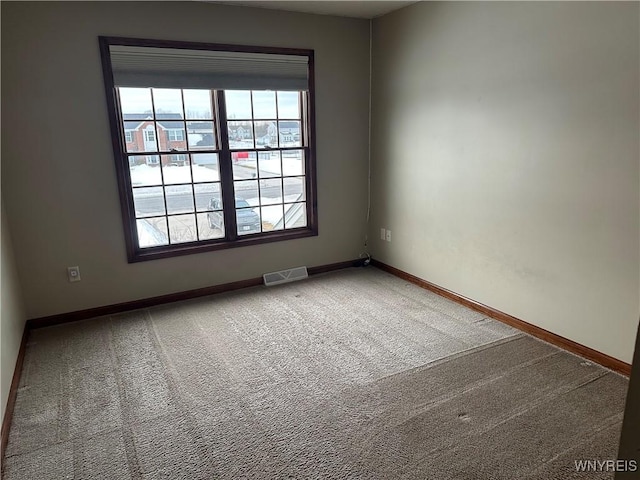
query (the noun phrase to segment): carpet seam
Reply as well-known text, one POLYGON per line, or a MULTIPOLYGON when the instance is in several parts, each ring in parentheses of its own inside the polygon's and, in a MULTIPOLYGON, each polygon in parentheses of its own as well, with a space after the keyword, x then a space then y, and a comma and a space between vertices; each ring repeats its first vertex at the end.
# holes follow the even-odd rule
MULTIPOLYGON (((429 324, 419 320, 413 315, 406 314, 408 315, 403 317, 409 319, 414 324, 418 326, 425 327, 438 333, 439 334, 444 336, 451 340, 465 344, 466 346, 473 347, 473 345, 462 339, 454 337, 450 334, 434 325, 429 324)), ((406 298, 417 304, 421 307, 429 310, 436 314, 440 314, 452 319, 456 323, 463 321, 450 315, 433 308, 431 305, 425 304, 409 297, 405 296, 403 297, 406 298)), ((411 342, 420 345, 420 342, 415 342, 412 338, 405 335, 403 331, 393 326, 388 326, 394 331, 411 342)), ((389 309, 394 306, 382 298, 382 300, 389 309)), ((368 282, 379 286, 376 282, 370 281, 368 282)), ((384 288, 381 284, 380 288, 384 288)))
POLYGON ((474 346, 464 350, 459 351, 447 356, 436 359, 430 362, 384 376, 377 379, 370 383, 380 382, 384 380, 391 379, 396 376, 417 373, 438 366, 443 365, 451 361, 457 360, 473 354, 512 342, 523 338, 527 338, 524 333, 516 333, 515 335, 502 338, 485 344, 474 346))
POLYGON ((179 412, 184 412, 183 418, 185 418, 189 424, 186 434, 191 438, 200 458, 211 467, 212 466, 203 452, 205 451, 197 440, 193 434, 193 421, 190 409, 186 408, 186 402, 184 401, 174 378, 173 372, 175 368, 169 359, 159 338, 153 322, 152 312, 148 309, 145 313, 143 323, 149 334, 149 338, 156 354, 162 365, 162 370, 172 401, 178 409, 177 415, 179 416, 179 412))
MULTIPOLYGON (((464 438, 469 438, 473 436, 478 436, 484 434, 521 416, 530 411, 547 403, 551 400, 561 397, 586 385, 594 382, 606 376, 608 374, 606 373, 593 377, 577 385, 567 386, 564 388, 558 388, 556 391, 546 395, 531 403, 528 403, 521 408, 516 410, 511 414, 501 419, 497 422, 487 425, 487 428, 484 428, 477 432, 464 438)), ((431 455, 429 453, 424 458, 431 455)), ((437 451, 442 451, 442 449, 438 449, 437 451)), ((436 450, 433 451, 435 454, 436 450)))
POLYGON ((115 351, 114 336, 114 321, 112 316, 109 316, 108 323, 109 328, 106 333, 108 341, 107 343, 111 359, 111 362, 118 391, 118 396, 119 410, 121 421, 121 429, 122 439, 127 460, 127 468, 132 479, 136 480, 142 478, 142 470, 140 465, 133 435, 131 418, 132 416, 127 403, 123 379, 122 381, 121 370, 122 366, 119 361, 115 351))
POLYGON ((585 437, 582 437, 582 441, 564 450, 548 460, 545 461, 531 472, 527 474, 524 478, 532 478, 539 472, 552 463, 558 460, 562 456, 581 447, 601 433, 617 425, 619 429, 624 413, 622 412, 610 416, 606 420, 598 429, 585 437))
MULTIPOLYGON (((495 423, 489 425, 485 428, 471 434, 460 437, 466 440, 474 437, 478 437, 525 414, 533 409, 542 405, 555 398, 558 398, 587 384, 593 383, 595 381, 606 376, 608 372, 607 372, 567 390, 553 395, 548 395, 531 404, 527 404, 527 408, 523 408, 515 413, 495 423)), ((400 469, 400 473, 404 476, 408 474, 410 469, 414 468, 416 464, 424 463, 426 459, 440 457, 444 454, 456 451, 460 449, 459 440, 457 445, 451 443, 444 447, 440 447, 424 454, 417 458, 412 466, 406 466, 400 469), (451 446, 455 448, 445 449, 451 446)))

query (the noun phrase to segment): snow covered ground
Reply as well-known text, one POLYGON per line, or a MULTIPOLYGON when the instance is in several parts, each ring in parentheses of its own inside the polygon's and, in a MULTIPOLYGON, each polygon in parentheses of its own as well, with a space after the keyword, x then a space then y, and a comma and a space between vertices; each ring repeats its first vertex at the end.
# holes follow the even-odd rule
MULTIPOLYGON (((133 186, 161 185, 164 176, 164 184, 191 183, 193 171, 193 182, 215 182, 220 181, 218 169, 195 164, 191 166, 166 166, 162 168, 162 174, 159 166, 137 165, 130 167, 131 182, 133 186)), ((283 175, 287 176, 304 175, 304 164, 302 158, 284 156, 281 162, 277 155, 269 159, 259 159, 260 176, 270 177, 283 175)), ((243 167, 250 170, 257 170, 256 159, 241 159, 234 162, 234 166, 243 167)))
MULTIPOLYGON (((281 173, 285 176, 289 176, 302 175, 304 172, 304 166, 302 158, 289 157, 284 157, 282 163, 283 172, 281 173)), ((281 175, 280 170, 281 168, 280 159, 276 157, 277 158, 265 159, 259 159, 259 166, 261 175, 264 175, 263 171, 277 176, 281 175)), ((239 160, 238 164, 240 164, 239 160)))
POLYGON ((164 175, 164 185, 170 184, 189 183, 192 181, 191 172, 193 168, 193 181, 198 182, 216 182, 220 180, 218 170, 198 165, 188 166, 177 166, 163 167, 161 176, 161 171, 158 166, 140 165, 130 167, 132 186, 157 185, 161 185, 164 175))

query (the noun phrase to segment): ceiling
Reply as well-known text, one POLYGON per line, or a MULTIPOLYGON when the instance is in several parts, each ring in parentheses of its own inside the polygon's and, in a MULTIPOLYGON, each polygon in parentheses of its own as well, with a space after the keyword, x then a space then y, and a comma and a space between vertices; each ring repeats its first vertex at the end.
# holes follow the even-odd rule
POLYGON ((329 15, 364 18, 368 19, 380 16, 408 5, 417 2, 413 1, 394 0, 390 1, 386 0, 334 1, 316 1, 312 0, 282 1, 238 0, 236 1, 215 1, 211 3, 222 3, 234 5, 248 6, 272 9, 329 15))

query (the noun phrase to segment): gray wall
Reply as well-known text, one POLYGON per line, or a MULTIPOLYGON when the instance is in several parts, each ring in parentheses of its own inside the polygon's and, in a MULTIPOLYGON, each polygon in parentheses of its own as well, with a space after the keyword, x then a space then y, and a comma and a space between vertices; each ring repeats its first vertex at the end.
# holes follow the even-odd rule
POLYGON ((29 317, 37 317, 127 301, 255 277, 266 272, 301 265, 313 266, 348 260, 358 257, 366 230, 366 181, 367 165, 369 74, 369 21, 194 2, 72 2, 66 3, 2 2, 2 185, 7 214, 15 240, 15 251, 29 317), (316 49, 317 150, 319 237, 213 252, 127 265, 97 36, 100 35, 304 48, 316 49), (66 266, 80 265, 82 282, 67 283, 66 266))
POLYGON ((372 252, 379 260, 626 362, 631 362, 639 314, 639 131, 639 4, 610 2, 523 3, 517 2, 426 2, 412 5, 374 21, 372 168, 372 252), (380 241, 380 227, 392 229, 392 243, 380 241))
POLYGON ((0 275, 1 304, 0 313, 0 400, 1 413, 0 418, 4 418, 4 414, 19 349, 26 319, 21 289, 17 274, 14 260, 11 236, 6 220, 6 215, 2 206, 1 218, 0 243, 1 256, 0 261, 1 270, 0 275))

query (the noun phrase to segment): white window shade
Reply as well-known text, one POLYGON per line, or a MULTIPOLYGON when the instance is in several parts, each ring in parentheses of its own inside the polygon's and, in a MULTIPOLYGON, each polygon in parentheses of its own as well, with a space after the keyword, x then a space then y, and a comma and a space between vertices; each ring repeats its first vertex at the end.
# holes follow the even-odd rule
POLYGON ((308 71, 309 57, 302 55, 256 53, 147 47, 110 45, 110 56, 115 85, 121 87, 197 88, 216 89, 289 90, 307 90, 309 86, 308 81, 308 71))

